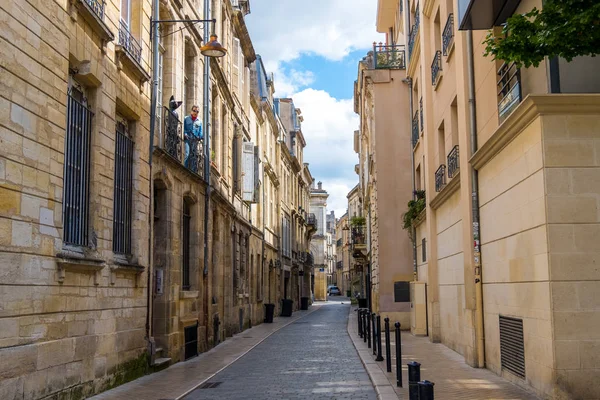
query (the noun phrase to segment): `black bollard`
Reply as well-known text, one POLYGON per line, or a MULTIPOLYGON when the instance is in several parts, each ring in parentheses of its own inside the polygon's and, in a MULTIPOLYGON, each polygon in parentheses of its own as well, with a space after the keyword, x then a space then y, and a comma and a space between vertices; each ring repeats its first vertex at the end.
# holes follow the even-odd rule
POLYGON ((376 313, 372 313, 372 331, 374 334, 372 335, 373 349, 373 355, 376 355, 377 353, 377 344, 376 325, 376 313))
POLYGON ((418 383, 419 400, 434 400, 434 383, 426 380, 422 381, 418 383))
POLYGON ((384 320, 385 324, 384 325, 385 332, 386 352, 386 362, 387 372, 392 372, 391 359, 391 353, 390 332, 389 319, 387 316, 384 320))
POLYGON ((402 388, 402 372, 401 339, 400 329, 401 325, 398 321, 395 324, 395 334, 396 356, 396 370, 397 386, 402 388))
POLYGON ((409 400, 419 400, 419 392, 418 383, 420 380, 420 363, 413 361, 407 364, 408 370, 409 392, 409 400))
POLYGON ((367 334, 367 340, 368 348, 371 348, 371 332, 370 328, 371 322, 371 315, 367 310, 366 314, 366 318, 367 334))
POLYGON ((377 315, 377 357, 375 361, 383 361, 384 359, 381 353, 382 352, 381 331, 381 319, 380 315, 377 315))
POLYGON ((366 342, 367 340, 367 336, 369 333, 369 325, 367 325, 367 318, 368 310, 365 309, 364 313, 363 311, 363 325, 364 329, 363 334, 363 342, 366 342))
POLYGON ((358 327, 358 334, 361 339, 363 335, 362 318, 362 312, 363 310, 359 308, 357 313, 358 327))

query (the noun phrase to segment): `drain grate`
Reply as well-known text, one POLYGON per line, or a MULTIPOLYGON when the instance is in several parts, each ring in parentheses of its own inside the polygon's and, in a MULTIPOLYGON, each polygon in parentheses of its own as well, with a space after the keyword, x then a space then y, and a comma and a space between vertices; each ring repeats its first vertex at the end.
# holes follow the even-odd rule
POLYGON ((222 382, 206 382, 200 386, 199 389, 209 389, 218 387, 222 382))

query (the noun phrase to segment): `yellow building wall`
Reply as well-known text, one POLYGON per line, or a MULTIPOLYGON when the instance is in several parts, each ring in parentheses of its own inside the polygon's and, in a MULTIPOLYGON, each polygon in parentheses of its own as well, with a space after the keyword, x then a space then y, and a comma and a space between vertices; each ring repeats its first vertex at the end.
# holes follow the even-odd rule
POLYGON ((314 295, 316 301, 323 301, 327 300, 327 276, 326 272, 320 272, 317 268, 314 273, 314 295))

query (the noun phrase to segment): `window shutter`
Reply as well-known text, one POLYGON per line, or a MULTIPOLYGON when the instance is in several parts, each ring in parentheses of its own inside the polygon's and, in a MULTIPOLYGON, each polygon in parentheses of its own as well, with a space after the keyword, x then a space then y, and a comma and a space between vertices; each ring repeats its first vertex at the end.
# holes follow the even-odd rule
POLYGON ((254 144, 251 142, 244 142, 243 145, 242 164, 243 168, 242 199, 247 202, 252 202, 254 198, 254 177, 255 179, 254 168, 255 164, 254 157, 254 144))
POLYGON ((239 57, 240 49, 240 42, 238 38, 233 38, 232 61, 232 80, 233 92, 238 93, 240 81, 240 69, 239 65, 240 55, 239 57))
POLYGON ((245 67, 243 49, 242 51, 241 45, 239 45, 238 50, 238 62, 239 72, 238 70, 240 83, 239 84, 239 97, 241 105, 244 106, 245 86, 245 67))
POLYGON ((260 181, 260 175, 259 154, 259 150, 258 146, 254 146, 254 190, 253 203, 259 203, 259 194, 260 190, 259 190, 261 182, 260 181))

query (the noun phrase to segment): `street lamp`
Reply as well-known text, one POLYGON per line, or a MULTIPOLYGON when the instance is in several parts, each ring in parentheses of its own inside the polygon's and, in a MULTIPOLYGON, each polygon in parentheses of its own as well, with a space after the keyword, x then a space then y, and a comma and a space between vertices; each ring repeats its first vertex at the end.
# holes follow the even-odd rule
POLYGON ((221 57, 225 56, 227 50, 217 41, 217 34, 211 34, 210 41, 201 47, 201 52, 204 56, 209 57, 221 57))

